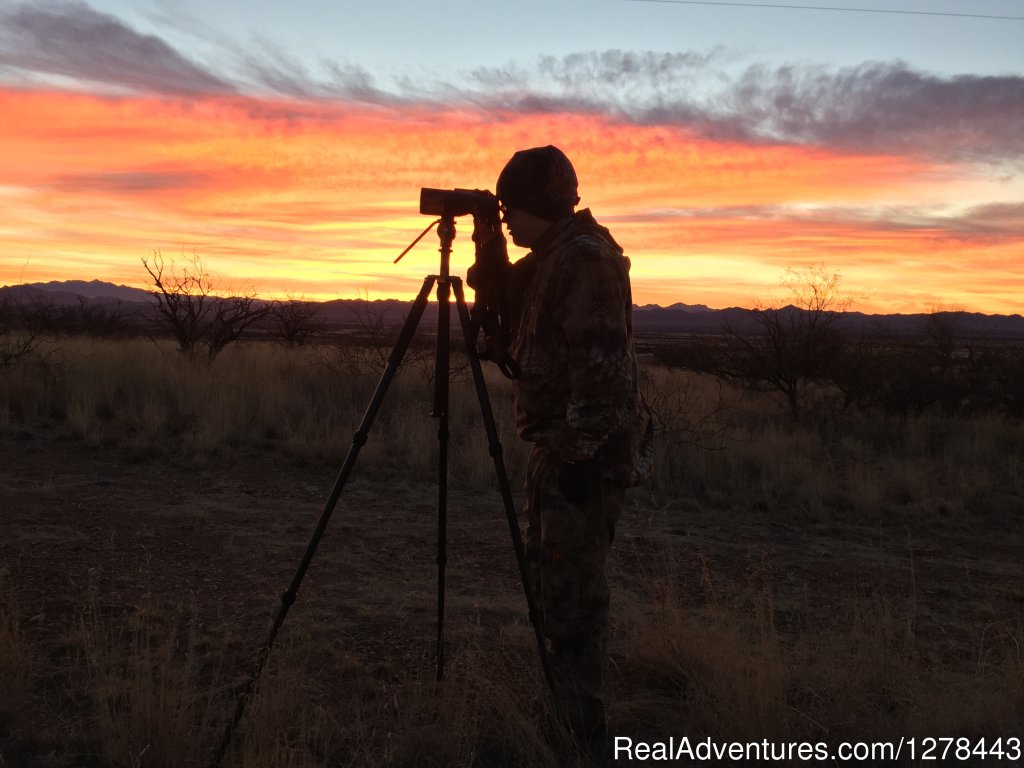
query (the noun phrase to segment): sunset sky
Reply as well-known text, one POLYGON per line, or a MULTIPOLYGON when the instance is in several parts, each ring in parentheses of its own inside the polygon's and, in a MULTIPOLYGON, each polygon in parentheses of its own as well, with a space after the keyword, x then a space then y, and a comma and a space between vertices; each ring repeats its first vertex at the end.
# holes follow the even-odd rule
MULTIPOLYGON (((1024 311, 1024 11, 1019 0, 846 0, 835 7, 900 10, 904 13, 808 10, 636 0, 411 3, 236 0, 106 0, 20 3, 0 2, 0 284, 85 278, 148 288, 140 260, 159 248, 167 260, 196 252, 225 289, 253 289, 265 297, 410 298, 438 262, 434 235, 396 266, 391 261, 431 220, 417 212, 420 187, 492 187, 504 163, 516 149, 554 143, 571 156, 580 178, 581 203, 609 228, 631 258, 635 302, 727 307, 771 298, 785 270, 819 263, 841 274, 859 309, 872 312, 917 312, 940 308, 1011 314, 1024 311)), ((469 220, 460 220, 452 269, 461 274, 472 260, 469 220)))

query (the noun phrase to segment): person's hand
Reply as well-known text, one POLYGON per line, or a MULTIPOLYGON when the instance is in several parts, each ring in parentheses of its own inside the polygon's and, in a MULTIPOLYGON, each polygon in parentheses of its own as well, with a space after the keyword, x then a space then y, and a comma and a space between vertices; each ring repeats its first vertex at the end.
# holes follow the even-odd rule
POLYGON ((487 192, 481 192, 487 196, 488 203, 483 203, 473 211, 474 230, 472 238, 475 244, 475 261, 467 273, 467 284, 475 290, 489 294, 490 299, 496 299, 496 293, 504 282, 510 265, 505 240, 502 232, 497 198, 487 192))
POLYGON ((472 239, 478 246, 482 246, 501 235, 501 225, 498 200, 493 194, 486 190, 473 190, 487 197, 487 201, 475 208, 473 212, 474 229, 472 239))
POLYGON ((590 498, 590 487, 598 470, 596 462, 592 459, 582 460, 560 460, 558 471, 558 488, 561 495, 567 502, 578 505, 586 503, 590 498))

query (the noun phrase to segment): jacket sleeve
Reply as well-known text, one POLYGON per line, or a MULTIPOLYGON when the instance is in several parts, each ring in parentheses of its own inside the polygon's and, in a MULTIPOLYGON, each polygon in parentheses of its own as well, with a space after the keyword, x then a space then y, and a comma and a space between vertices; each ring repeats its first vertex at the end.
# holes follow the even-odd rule
POLYGON ((509 321, 510 341, 514 342, 515 337, 518 331, 519 321, 522 315, 525 297, 536 270, 536 257, 532 252, 512 264, 506 273, 507 277, 504 286, 504 293, 509 309, 509 321))
POLYGON ((597 248, 582 247, 575 251, 560 279, 558 309, 568 351, 568 370, 571 389, 567 408, 565 430, 559 442, 562 455, 570 459, 590 458, 607 440, 610 434, 629 428, 635 405, 635 369, 631 347, 631 295, 628 276, 629 261, 620 254, 597 248))

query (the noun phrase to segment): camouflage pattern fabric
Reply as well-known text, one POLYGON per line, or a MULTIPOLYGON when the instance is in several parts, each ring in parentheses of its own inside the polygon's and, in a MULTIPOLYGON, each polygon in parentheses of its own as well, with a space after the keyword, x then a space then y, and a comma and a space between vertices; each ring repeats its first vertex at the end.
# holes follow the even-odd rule
POLYGON ((632 335, 629 261, 606 229, 597 224, 589 210, 582 210, 552 225, 533 252, 513 266, 511 286, 526 285, 518 313, 518 327, 511 351, 523 371, 515 383, 516 425, 522 439, 552 448, 566 459, 596 458, 606 475, 628 485, 636 481, 635 465, 640 447, 635 436, 648 433, 649 415, 638 394, 638 375, 632 335))
POLYGON ((636 481, 637 456, 648 432, 649 415, 638 393, 638 375, 632 336, 629 261, 606 229, 597 224, 589 210, 582 210, 554 223, 529 255, 512 266, 507 288, 516 301, 519 320, 512 350, 523 372, 514 385, 517 429, 522 438, 534 444, 527 471, 526 546, 546 638, 550 646, 556 699, 561 713, 577 736, 589 737, 605 728, 601 693, 607 656, 609 597, 604 564, 624 502, 626 487, 636 481), (572 504, 558 491, 559 462, 595 459, 596 469, 588 478, 587 501, 572 504))
POLYGON ((532 583, 540 609, 543 632, 548 641, 555 700, 560 715, 578 737, 591 738, 605 728, 605 713, 601 694, 606 665, 609 593, 605 575, 605 563, 609 547, 624 504, 625 486, 596 474, 592 477, 588 501, 578 505, 567 502, 558 491, 558 454, 553 449, 537 445, 531 451, 527 475, 527 500, 524 510, 527 521, 525 543, 532 583))

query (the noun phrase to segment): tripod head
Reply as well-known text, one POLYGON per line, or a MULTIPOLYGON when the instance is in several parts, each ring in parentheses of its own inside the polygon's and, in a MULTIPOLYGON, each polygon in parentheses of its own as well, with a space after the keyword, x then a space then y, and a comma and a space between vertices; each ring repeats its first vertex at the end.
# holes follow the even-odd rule
POLYGON ((396 258, 393 263, 396 264, 436 226, 438 227, 438 234, 441 241, 441 269, 439 273, 446 281, 450 274, 450 256, 453 242, 456 234, 454 218, 452 215, 444 215, 439 219, 435 220, 422 231, 396 258))
POLYGON ((412 241, 393 262, 397 264, 432 228, 439 225, 438 234, 441 241, 441 249, 442 258, 440 275, 447 280, 450 272, 450 254, 455 235, 455 217, 471 214, 475 216, 484 215, 498 217, 498 200, 491 192, 482 190, 421 188, 419 213, 442 217, 432 223, 412 241))
MULTIPOLYGON (((429 215, 441 215, 440 219, 434 221, 410 243, 393 262, 397 264, 436 225, 441 243, 441 267, 439 272, 438 297, 441 304, 446 306, 448 285, 450 278, 450 256, 456 232, 455 217, 472 214, 475 218, 499 220, 499 203, 497 197, 489 191, 461 189, 447 190, 422 187, 420 199, 420 212, 429 215)), ((519 378, 520 370, 518 364, 508 353, 506 348, 508 339, 507 330, 502 331, 502 323, 508 323, 509 309, 507 301, 491 281, 487 290, 477 277, 477 298, 471 313, 477 328, 483 329, 489 348, 480 353, 482 358, 495 361, 503 375, 511 379, 519 378)), ((481 244, 477 242, 476 267, 480 272, 481 262, 481 244)), ((507 266, 504 239, 500 239, 501 259, 507 266)))

